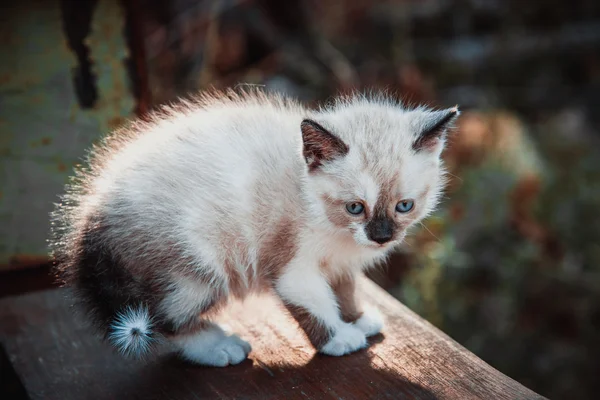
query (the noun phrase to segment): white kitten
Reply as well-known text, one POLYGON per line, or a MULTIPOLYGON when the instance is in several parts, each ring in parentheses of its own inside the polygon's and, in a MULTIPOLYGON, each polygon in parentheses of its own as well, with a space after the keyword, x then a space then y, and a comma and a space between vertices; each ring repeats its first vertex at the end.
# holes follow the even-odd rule
POLYGON ((344 355, 366 346, 366 337, 378 333, 383 326, 379 313, 362 309, 355 297, 355 276, 380 261, 403 239, 407 229, 434 210, 444 184, 444 171, 440 160, 447 129, 458 114, 457 107, 439 112, 421 108, 409 110, 384 96, 343 98, 320 110, 309 110, 287 98, 255 92, 238 94, 231 92, 206 94, 154 116, 152 122, 139 122, 110 136, 90 153, 89 167, 80 170, 53 215, 54 225, 51 243, 58 271, 75 290, 109 340, 124 353, 139 355, 147 351, 159 336, 173 341, 186 359, 205 365, 223 366, 244 361, 251 346, 236 336, 230 336, 206 318, 231 296, 242 298, 252 291, 272 289, 281 299, 317 349, 329 355, 344 355))

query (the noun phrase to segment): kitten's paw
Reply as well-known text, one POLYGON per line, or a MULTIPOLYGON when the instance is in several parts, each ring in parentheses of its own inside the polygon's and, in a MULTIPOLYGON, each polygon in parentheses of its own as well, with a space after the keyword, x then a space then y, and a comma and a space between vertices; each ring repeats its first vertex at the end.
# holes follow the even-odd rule
POLYGON ((346 324, 336 331, 334 335, 320 350, 321 353, 333 356, 340 356, 354 352, 367 346, 366 336, 361 330, 350 324, 346 324))
POLYGON ((373 336, 381 332, 384 323, 383 318, 381 314, 377 309, 373 308, 367 308, 359 319, 354 322, 354 325, 364 333, 368 337, 373 336))
POLYGON ((223 367, 229 365, 235 365, 240 363, 246 359, 251 350, 251 347, 249 343, 243 340, 236 335, 231 335, 218 345, 214 350, 215 361, 214 366, 219 366, 223 367))
POLYGON ((246 359, 251 350, 250 344, 235 335, 226 336, 224 333, 217 338, 213 337, 207 337, 210 335, 201 335, 193 342, 183 346, 181 350, 182 356, 188 360, 197 364, 218 367, 222 367, 239 364, 246 359))

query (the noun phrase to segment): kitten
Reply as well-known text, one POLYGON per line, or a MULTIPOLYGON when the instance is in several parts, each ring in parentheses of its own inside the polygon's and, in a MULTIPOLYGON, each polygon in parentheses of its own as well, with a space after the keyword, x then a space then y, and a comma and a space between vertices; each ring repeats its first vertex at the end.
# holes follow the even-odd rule
POLYGON ((230 297, 242 298, 251 292, 268 289, 277 294, 313 344, 321 353, 339 356, 367 347, 366 337, 379 333, 383 320, 376 310, 363 309, 355 297, 355 277, 381 260, 402 241, 408 228, 429 214, 437 204, 444 184, 444 171, 440 158, 448 129, 459 113, 457 108, 435 111, 424 108, 408 109, 382 95, 369 98, 357 95, 339 99, 326 107, 312 111, 287 98, 255 91, 238 94, 231 92, 206 94, 156 114, 151 122, 138 121, 106 138, 89 153, 88 167, 80 169, 53 214, 51 246, 56 267, 66 283, 71 285, 107 339, 125 354, 140 355, 149 351, 159 337, 172 341, 186 359, 199 364, 219 366, 241 363, 252 349, 246 341, 226 333, 209 319, 230 297))

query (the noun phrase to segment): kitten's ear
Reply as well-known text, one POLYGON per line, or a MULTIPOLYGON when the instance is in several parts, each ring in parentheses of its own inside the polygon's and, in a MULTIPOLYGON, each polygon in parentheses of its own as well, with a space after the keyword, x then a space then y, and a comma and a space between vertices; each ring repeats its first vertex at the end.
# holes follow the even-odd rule
POLYGON ((412 146, 413 150, 418 151, 427 151, 439 154, 441 152, 444 139, 449 128, 456 119, 460 113, 457 105, 455 107, 445 110, 431 112, 427 114, 426 121, 421 127, 420 131, 412 146))
POLYGON ((304 119, 301 124, 303 144, 303 154, 310 171, 313 171, 324 163, 346 155, 349 150, 348 146, 338 137, 330 132, 319 124, 309 119, 304 119))

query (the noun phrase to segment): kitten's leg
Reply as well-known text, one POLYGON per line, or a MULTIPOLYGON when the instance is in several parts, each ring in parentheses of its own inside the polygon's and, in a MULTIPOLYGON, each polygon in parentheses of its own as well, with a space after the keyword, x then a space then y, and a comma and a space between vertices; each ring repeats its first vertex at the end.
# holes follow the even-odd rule
POLYGON ((188 327, 178 332, 169 339, 179 348, 182 357, 197 364, 209 366, 222 367, 238 364, 246 359, 251 350, 251 345, 234 334, 228 335, 217 325, 207 321, 200 320, 192 330, 188 327))
POLYGON ((292 262, 279 278, 276 284, 276 290, 290 312, 298 322, 307 335, 312 344, 321 352, 330 355, 339 356, 350 353, 365 347, 367 344, 364 332, 354 325, 346 322, 341 319, 335 295, 329 284, 316 266, 311 268, 298 262, 292 262))
POLYGON ((367 337, 375 335, 379 333, 383 327, 383 318, 379 311, 372 307, 359 304, 356 288, 356 276, 352 275, 344 275, 332 282, 331 286, 337 298, 342 319, 346 322, 354 323, 354 325, 364 332, 367 337))
POLYGON ((236 335, 228 335, 217 325, 199 317, 224 300, 224 295, 220 290, 216 290, 214 284, 192 279, 182 278, 172 280, 169 293, 161 303, 161 310, 168 324, 168 338, 177 347, 184 358, 197 364, 222 367, 237 364, 245 360, 251 350, 251 346, 236 335))

